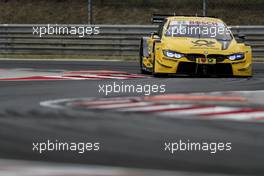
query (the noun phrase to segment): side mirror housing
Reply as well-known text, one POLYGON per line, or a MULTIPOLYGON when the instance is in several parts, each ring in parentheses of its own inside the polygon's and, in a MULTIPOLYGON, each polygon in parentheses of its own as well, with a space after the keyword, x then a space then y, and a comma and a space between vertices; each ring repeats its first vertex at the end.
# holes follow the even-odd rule
POLYGON ((151 36, 158 35, 158 32, 154 31, 156 32, 151 32, 151 36))
POLYGON ((246 38, 245 34, 238 34, 238 42, 241 43, 245 43, 246 38))
POLYGON ((155 39, 160 39, 160 37, 158 33, 159 32, 151 32, 151 37, 155 39))

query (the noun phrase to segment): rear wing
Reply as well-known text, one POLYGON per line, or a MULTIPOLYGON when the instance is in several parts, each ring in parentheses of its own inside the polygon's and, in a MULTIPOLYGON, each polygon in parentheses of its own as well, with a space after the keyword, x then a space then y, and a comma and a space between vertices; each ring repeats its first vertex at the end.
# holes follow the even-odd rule
POLYGON ((151 18, 152 23, 163 23, 164 20, 169 17, 178 16, 193 17, 203 17, 207 18, 205 17, 214 18, 218 18, 214 16, 200 16, 196 14, 197 15, 177 15, 174 13, 171 14, 153 14, 152 16, 152 20, 151 18))
POLYGON ((174 14, 153 14, 152 17, 151 21, 153 22, 151 23, 163 23, 163 21, 167 18, 173 16, 177 16, 174 14))

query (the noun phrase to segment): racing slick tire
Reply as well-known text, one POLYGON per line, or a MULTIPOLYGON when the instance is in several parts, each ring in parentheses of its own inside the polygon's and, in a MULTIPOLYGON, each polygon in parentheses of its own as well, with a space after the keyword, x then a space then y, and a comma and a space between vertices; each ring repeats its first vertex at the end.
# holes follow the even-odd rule
POLYGON ((143 42, 141 39, 140 48, 139 56, 140 58, 140 70, 141 74, 150 74, 150 72, 149 72, 145 70, 144 70, 143 66, 144 68, 143 61, 143 42))

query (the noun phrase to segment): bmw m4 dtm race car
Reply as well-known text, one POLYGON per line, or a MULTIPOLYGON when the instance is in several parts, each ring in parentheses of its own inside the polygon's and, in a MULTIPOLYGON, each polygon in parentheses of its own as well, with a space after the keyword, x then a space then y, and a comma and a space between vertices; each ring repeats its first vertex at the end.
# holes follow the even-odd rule
POLYGON ((140 65, 142 73, 151 73, 155 76, 163 74, 173 74, 196 75, 236 76, 243 77, 248 77, 252 76, 252 54, 251 47, 244 44, 245 35, 240 35, 238 40, 236 40, 232 33, 223 21, 217 18, 209 17, 197 17, 165 15, 153 15, 152 22, 160 24, 158 32, 153 32, 150 37, 144 37, 141 39, 140 52, 140 65))

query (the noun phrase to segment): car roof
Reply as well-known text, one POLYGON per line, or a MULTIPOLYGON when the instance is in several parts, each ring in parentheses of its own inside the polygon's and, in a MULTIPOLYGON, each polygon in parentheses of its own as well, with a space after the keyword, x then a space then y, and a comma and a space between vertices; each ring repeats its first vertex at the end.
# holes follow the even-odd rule
POLYGON ((191 20, 202 22, 220 22, 224 23, 223 22, 221 19, 210 17, 197 17, 193 16, 195 17, 179 16, 174 16, 166 18, 171 21, 193 21, 191 20))

